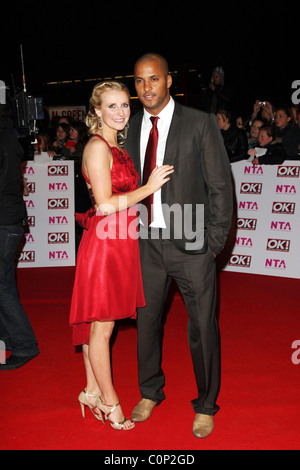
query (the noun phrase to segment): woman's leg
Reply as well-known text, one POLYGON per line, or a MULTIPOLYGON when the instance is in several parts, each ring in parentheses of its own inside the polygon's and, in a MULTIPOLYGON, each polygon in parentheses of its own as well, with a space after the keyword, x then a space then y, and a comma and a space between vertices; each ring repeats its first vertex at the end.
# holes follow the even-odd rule
POLYGON ((105 399, 107 397, 115 402, 117 398, 114 388, 112 380, 110 356, 110 340, 114 326, 114 322, 100 322, 96 321, 91 324, 88 354, 89 363, 96 383, 101 391, 101 396, 105 399))
MULTIPOLYGON (((86 391, 87 393, 98 397, 101 395, 101 391, 95 378, 91 365, 89 358, 89 345, 86 344, 82 346, 83 354, 83 358, 85 367, 86 375, 86 391)), ((94 405, 96 403, 90 403, 94 405)))
MULTIPOLYGON (((95 321, 91 325, 89 344, 84 346, 84 361, 87 378, 87 386, 86 391, 93 394, 100 395, 104 404, 111 405, 116 405, 119 401, 118 397, 113 384, 111 369, 110 352, 110 340, 114 326, 114 321, 104 322, 95 321)), ((113 421, 120 422, 124 421, 124 415, 120 406, 118 406, 109 418, 113 421)), ((131 421, 127 421, 123 424, 125 428, 132 425, 131 421)), ((103 409, 107 414, 110 410, 109 407, 103 407, 103 409)), ((92 403, 93 399, 89 399, 92 405, 96 403, 92 403)))

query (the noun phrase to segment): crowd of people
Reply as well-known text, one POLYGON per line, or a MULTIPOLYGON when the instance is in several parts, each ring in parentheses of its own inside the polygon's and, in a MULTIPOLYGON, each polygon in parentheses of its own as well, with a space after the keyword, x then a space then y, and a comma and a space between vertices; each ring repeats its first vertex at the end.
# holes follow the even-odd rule
MULTIPOLYGON (((87 188, 81 170, 82 157, 84 149, 89 139, 88 128, 84 122, 76 120, 68 116, 59 117, 57 121, 46 127, 44 127, 36 134, 36 142, 34 145, 34 160, 38 161, 43 152, 46 154, 49 159, 58 160, 70 160, 74 161, 74 198, 75 212, 80 213, 86 212, 90 206, 90 200, 87 188)), ((78 249, 83 230, 77 222, 75 226, 76 252, 78 249)))
POLYGON ((216 67, 213 72, 211 81, 208 87, 202 89, 203 96, 202 103, 202 108, 207 111, 216 114, 230 162, 232 163, 243 160, 250 160, 254 165, 269 164, 281 164, 286 160, 300 160, 300 105, 289 106, 281 105, 275 106, 267 101, 256 100, 253 106, 253 110, 250 116, 235 115, 232 111, 232 90, 225 85, 225 74, 222 67, 216 67))
MULTIPOLYGON (((284 105, 276 106, 267 101, 256 100, 248 116, 244 115, 237 115, 232 111, 233 91, 225 82, 225 73, 223 67, 215 67, 209 85, 201 90, 201 109, 216 115, 224 141, 230 163, 248 159, 254 164, 280 164, 287 160, 300 160, 300 105, 288 106, 284 105)), ((37 158, 41 151, 47 152, 50 158, 59 159, 70 159, 75 161, 76 182, 81 184, 76 194, 80 194, 79 189, 83 190, 84 198, 76 198, 76 211, 85 212, 87 198, 82 186, 83 181, 78 173, 84 147, 89 140, 88 129, 85 123, 75 120, 69 117, 61 117, 55 122, 39 131, 37 135, 38 144, 34 147, 37 158)))

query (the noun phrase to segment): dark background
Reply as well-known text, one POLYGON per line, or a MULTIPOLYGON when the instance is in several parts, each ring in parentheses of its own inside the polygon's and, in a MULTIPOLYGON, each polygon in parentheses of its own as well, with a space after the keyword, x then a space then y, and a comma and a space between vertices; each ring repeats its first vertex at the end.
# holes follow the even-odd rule
MULTIPOLYGON (((299 78, 299 34, 298 7, 287 3, 261 2, 214 3, 194 1, 174 2, 153 0, 149 2, 66 2, 11 4, 11 10, 1 15, 1 43, 0 48, 1 60, 0 77, 12 87, 12 77, 16 88, 23 88, 20 46, 22 44, 26 85, 27 91, 36 97, 42 97, 45 105, 87 105, 91 91, 98 78, 132 75, 135 61, 143 53, 151 51, 164 55, 168 61, 171 71, 177 71, 172 89, 173 93, 185 93, 180 101, 197 106, 200 92, 200 79, 209 82, 214 67, 221 65, 225 68, 225 81, 234 88, 234 105, 236 110, 246 115, 250 114, 255 100, 269 101, 275 104, 291 104, 292 82, 299 78), (70 82, 65 84, 49 85, 48 82, 70 82)), ((135 94, 133 80, 127 77, 122 80, 127 81, 132 95, 135 94)))

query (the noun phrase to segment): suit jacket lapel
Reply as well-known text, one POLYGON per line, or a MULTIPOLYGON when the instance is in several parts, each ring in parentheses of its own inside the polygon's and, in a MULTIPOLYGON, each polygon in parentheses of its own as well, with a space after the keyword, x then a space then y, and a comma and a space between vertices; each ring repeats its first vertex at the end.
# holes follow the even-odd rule
POLYGON ((132 152, 131 156, 134 163, 136 169, 139 175, 140 183, 141 181, 141 171, 140 150, 140 146, 141 128, 142 124, 143 114, 141 111, 137 117, 136 116, 136 121, 132 127, 131 144, 131 152, 132 152))
POLYGON ((162 163, 172 165, 174 162, 174 157, 176 154, 175 149, 176 151, 176 142, 178 142, 178 135, 180 128, 180 121, 181 109, 179 104, 175 102, 175 106, 173 115, 168 135, 166 143, 164 162, 162 163))

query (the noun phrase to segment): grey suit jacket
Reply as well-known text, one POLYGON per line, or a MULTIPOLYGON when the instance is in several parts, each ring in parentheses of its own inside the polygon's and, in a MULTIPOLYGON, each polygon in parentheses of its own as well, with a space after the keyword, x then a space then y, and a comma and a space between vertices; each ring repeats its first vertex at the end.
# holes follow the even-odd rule
MULTIPOLYGON (((181 251, 193 254, 206 252, 208 246, 213 253, 218 254, 224 246, 231 224, 233 205, 233 196, 230 165, 218 124, 215 116, 175 103, 175 108, 167 140, 164 160, 165 164, 174 165, 174 172, 171 176, 171 180, 162 187, 161 195, 168 236, 181 251)), ((128 137, 125 147, 132 159, 140 175, 140 138, 143 110, 132 116, 130 121, 128 137)))

